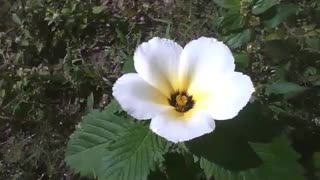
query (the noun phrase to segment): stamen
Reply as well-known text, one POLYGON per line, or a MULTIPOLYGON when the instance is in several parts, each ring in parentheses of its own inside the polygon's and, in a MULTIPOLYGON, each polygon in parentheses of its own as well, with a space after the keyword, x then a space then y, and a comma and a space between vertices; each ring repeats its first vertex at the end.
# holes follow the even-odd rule
POLYGON ((179 94, 181 95, 177 95, 176 98, 177 105, 181 106, 185 106, 188 101, 187 96, 183 95, 179 94))
POLYGON ((185 91, 179 92, 181 91, 176 91, 178 92, 173 93, 168 100, 169 104, 174 107, 176 111, 181 112, 186 112, 193 108, 195 103, 192 96, 187 94, 185 91))

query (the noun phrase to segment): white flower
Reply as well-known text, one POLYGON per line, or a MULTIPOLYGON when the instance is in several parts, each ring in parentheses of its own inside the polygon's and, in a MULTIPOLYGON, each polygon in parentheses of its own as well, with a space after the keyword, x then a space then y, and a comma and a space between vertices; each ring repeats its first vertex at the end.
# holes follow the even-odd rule
POLYGON ((231 52, 227 46, 213 38, 202 37, 196 40, 191 41, 183 48, 172 40, 159 38, 155 37, 147 42, 141 44, 136 50, 134 54, 134 65, 137 73, 132 73, 126 74, 118 79, 113 88, 113 95, 125 111, 136 119, 141 120, 151 119, 150 127, 153 132, 173 142, 180 142, 189 140, 211 132, 215 129, 215 120, 226 120, 235 117, 238 113, 248 102, 254 90, 253 84, 250 77, 239 72, 235 72, 234 58, 231 52))

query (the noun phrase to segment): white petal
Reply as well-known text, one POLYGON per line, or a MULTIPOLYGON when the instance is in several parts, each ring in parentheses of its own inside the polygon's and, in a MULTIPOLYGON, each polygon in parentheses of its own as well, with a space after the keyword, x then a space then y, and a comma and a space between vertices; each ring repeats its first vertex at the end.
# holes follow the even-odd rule
POLYGON ((152 119, 150 126, 151 130, 158 135, 166 139, 175 143, 180 142, 187 141, 211 132, 215 129, 215 121, 211 118, 209 114, 202 112, 194 112, 191 117, 186 119, 183 117, 173 116, 169 111, 162 113, 152 119))
POLYGON ((207 78, 208 79, 213 78, 224 73, 231 72, 235 70, 234 58, 230 50, 226 45, 219 41, 213 38, 202 37, 192 41, 187 44, 183 50, 182 54, 181 54, 179 71, 180 73, 180 78, 187 78, 186 86, 188 86, 194 81, 199 81, 199 79, 207 78))
POLYGON ((147 83, 136 73, 130 73, 124 75, 117 80, 113 87, 113 95, 118 102, 125 111, 130 115, 137 119, 149 119, 168 108, 167 106, 166 108, 167 100, 158 90, 151 86, 147 83))
POLYGON ((157 88, 165 94, 169 95, 170 91, 173 92, 173 87, 176 83, 171 81, 177 79, 179 60, 180 55, 182 51, 182 47, 173 41, 172 40, 155 37, 147 42, 141 44, 136 50, 134 54, 134 65, 136 70, 141 77, 146 81, 153 86, 157 88))
POLYGON ((207 104, 208 106, 208 110, 212 116, 216 120, 222 120, 231 119, 236 116, 239 112, 249 101, 252 94, 255 90, 252 82, 249 76, 243 74, 239 72, 233 72, 220 79, 220 81, 215 84, 215 89, 212 93, 212 95, 207 104))

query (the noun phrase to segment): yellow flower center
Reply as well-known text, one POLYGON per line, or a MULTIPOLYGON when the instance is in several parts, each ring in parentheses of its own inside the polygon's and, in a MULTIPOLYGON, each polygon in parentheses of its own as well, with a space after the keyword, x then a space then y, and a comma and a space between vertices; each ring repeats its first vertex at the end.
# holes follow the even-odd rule
POLYGON ((186 95, 182 95, 180 94, 176 96, 176 102, 178 106, 185 106, 186 105, 188 101, 188 97, 186 95))
POLYGON ((169 104, 174 107, 177 112, 186 112, 193 108, 195 103, 192 96, 187 94, 185 91, 178 91, 173 93, 172 93, 169 99, 168 100, 169 104))

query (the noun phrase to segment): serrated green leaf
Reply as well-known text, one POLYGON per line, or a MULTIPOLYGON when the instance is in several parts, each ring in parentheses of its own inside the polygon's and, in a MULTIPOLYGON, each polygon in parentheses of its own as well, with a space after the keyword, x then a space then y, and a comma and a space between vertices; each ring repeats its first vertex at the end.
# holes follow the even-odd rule
POLYGON ((200 158, 199 162, 201 170, 202 168, 204 172, 206 177, 208 180, 212 178, 214 175, 214 179, 217 180, 241 180, 235 172, 228 170, 224 169, 223 167, 209 161, 204 158, 200 158))
POLYGON ((139 123, 135 123, 132 119, 121 118, 115 115, 119 110, 119 105, 114 101, 109 104, 105 110, 101 111, 94 110, 84 117, 82 122, 75 132, 71 137, 67 147, 66 156, 65 160, 70 167, 82 175, 93 176, 101 180, 106 179, 111 180, 113 179, 118 180, 145 179, 152 168, 153 170, 163 159, 163 154, 167 151, 169 144, 168 142, 152 133, 149 128, 139 123))
POLYGON ((116 116, 111 112, 107 108, 107 110, 100 112, 96 110, 93 111, 84 117, 78 128, 70 138, 67 148, 65 158, 66 163, 77 172, 78 172, 82 175, 95 175, 97 170, 101 163, 101 158, 105 155, 106 149, 108 145, 116 140, 119 135, 119 133, 125 131, 131 123, 126 121, 116 116))
POLYGON ((252 30, 250 29, 246 29, 241 32, 233 34, 227 37, 226 36, 227 41, 226 43, 231 47, 229 48, 234 48, 232 49, 238 48, 246 44, 251 40, 252 34, 252 30))
POLYGON ((256 15, 264 13, 266 11, 272 7, 280 3, 281 0, 259 0, 253 5, 252 9, 252 13, 256 15))
POLYGON ((112 144, 108 146, 106 155, 103 160, 103 165, 99 169, 98 175, 101 179, 116 180, 141 180, 146 179, 151 169, 155 169, 158 164, 164 160, 163 156, 166 152, 168 148, 168 142, 151 132, 148 127, 140 125, 132 126, 132 127, 112 144))
POLYGON ((251 143, 251 146, 263 161, 261 166, 243 171, 231 171, 227 170, 222 167, 207 160, 203 158, 199 159, 200 167, 203 169, 207 179, 211 178, 213 175, 215 180, 283 180, 287 179, 294 180, 304 180, 302 167, 297 161, 299 156, 292 148, 289 143, 287 139, 283 137, 278 137, 273 140, 272 143, 265 144, 259 143, 251 143))
POLYGON ((219 6, 223 8, 230 9, 236 9, 240 10, 240 4, 241 0, 213 0, 214 4, 215 3, 219 6))
POLYGON ((277 26, 287 19, 290 16, 295 14, 299 8, 298 5, 294 4, 281 4, 276 7, 276 15, 270 19, 263 22, 266 27, 273 28, 277 26))
POLYGON ((296 180, 302 180, 304 179, 302 166, 298 162, 300 155, 294 151, 289 142, 287 138, 283 137, 279 137, 274 140, 271 144, 251 143, 251 145, 263 161, 263 165, 257 169, 258 173, 262 175, 258 176, 264 178, 268 180, 281 180, 285 179, 296 180))
POLYGON ((107 111, 107 113, 115 113, 121 110, 122 110, 122 109, 119 103, 115 100, 114 100, 110 102, 107 107, 104 111, 107 111))

